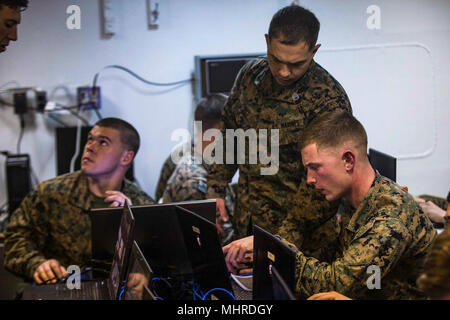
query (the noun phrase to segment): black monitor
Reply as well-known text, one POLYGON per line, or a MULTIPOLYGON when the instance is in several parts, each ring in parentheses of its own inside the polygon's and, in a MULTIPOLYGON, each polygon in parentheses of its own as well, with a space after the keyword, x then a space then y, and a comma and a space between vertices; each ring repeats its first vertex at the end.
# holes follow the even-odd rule
MULTIPOLYGON (((160 276, 165 276, 178 277, 192 272, 191 267, 185 263, 188 259, 184 246, 180 245, 183 241, 182 235, 180 230, 174 208, 179 205, 192 211, 215 222, 216 208, 216 200, 200 200, 198 201, 192 201, 166 204, 135 206, 132 207, 136 222, 135 238, 154 273, 160 276)), ((92 266, 97 269, 104 268, 111 260, 114 253, 114 244, 119 226, 121 209, 119 208, 103 208, 99 209, 92 209, 90 212, 91 223, 92 251, 92 266)))
POLYGON ((242 67, 249 61, 258 57, 266 55, 263 53, 251 53, 247 54, 240 54, 201 56, 195 56, 195 95, 197 100, 210 95, 220 93, 229 94, 235 81, 237 75, 242 67))
POLYGON ((253 281, 253 300, 274 300, 273 275, 273 267, 276 267, 277 272, 280 274, 291 291, 295 291, 295 270, 296 252, 272 234, 254 224, 253 228, 254 236, 254 258, 253 281))
POLYGON ((396 178, 397 160, 396 158, 392 156, 376 150, 369 148, 369 160, 373 168, 377 170, 382 175, 392 180, 392 181, 396 182, 396 178))
POLYGON ((192 212, 181 207, 176 207, 177 216, 180 225, 189 259, 193 272, 192 276, 194 285, 198 294, 206 299, 217 300, 235 300, 228 271, 226 265, 216 226, 215 224, 192 212))
POLYGON ((11 215, 20 205, 22 201, 32 188, 31 182, 30 167, 30 159, 28 154, 19 154, 15 155, 8 155, 6 159, 6 177, 7 183, 8 205, 8 211, 11 215))

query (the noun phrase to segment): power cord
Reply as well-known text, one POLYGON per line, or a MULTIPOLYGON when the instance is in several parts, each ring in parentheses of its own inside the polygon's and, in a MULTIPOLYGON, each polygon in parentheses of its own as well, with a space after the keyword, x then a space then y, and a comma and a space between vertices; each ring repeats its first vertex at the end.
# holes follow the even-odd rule
POLYGON ((19 115, 20 119, 20 132, 17 144, 17 154, 20 154, 20 147, 22 139, 24 134, 25 128, 25 120, 23 114, 19 115))
POLYGON ((189 82, 192 82, 192 78, 174 82, 168 83, 159 83, 146 80, 129 69, 125 67, 118 65, 110 65, 105 67, 101 70, 95 74, 93 81, 93 90, 95 90, 100 72, 106 69, 113 69, 111 68, 118 69, 124 71, 128 73, 137 79, 146 84, 156 86, 173 86, 189 82))

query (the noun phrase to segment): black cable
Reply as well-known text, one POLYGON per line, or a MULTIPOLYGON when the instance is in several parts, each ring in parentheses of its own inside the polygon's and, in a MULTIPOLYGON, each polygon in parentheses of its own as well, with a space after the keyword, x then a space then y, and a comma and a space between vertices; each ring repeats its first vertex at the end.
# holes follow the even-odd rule
POLYGON ((22 139, 24 134, 25 126, 25 121, 23 115, 20 115, 20 131, 19 138, 17 144, 17 154, 20 154, 20 147, 22 139))
POLYGON ((14 107, 14 105, 5 101, 2 99, 0 99, 0 104, 10 107, 14 107))
POLYGON ((60 124, 64 127, 68 127, 67 123, 66 125, 65 123, 54 116, 51 114, 49 113, 47 114, 49 118, 56 122, 60 124))
POLYGON ((94 108, 94 110, 99 120, 102 120, 102 117, 98 109, 96 108, 94 108))
MULTIPOLYGON (((192 78, 179 81, 170 83, 160 83, 149 81, 141 77, 132 71, 124 67, 117 65, 111 65, 104 67, 102 70, 111 68, 115 68, 124 71, 128 73, 137 79, 141 81, 146 84, 156 86, 173 86, 184 83, 191 82, 192 78)), ((93 83, 93 87, 95 91, 95 89, 99 75, 101 71, 99 71, 94 77, 93 83)))

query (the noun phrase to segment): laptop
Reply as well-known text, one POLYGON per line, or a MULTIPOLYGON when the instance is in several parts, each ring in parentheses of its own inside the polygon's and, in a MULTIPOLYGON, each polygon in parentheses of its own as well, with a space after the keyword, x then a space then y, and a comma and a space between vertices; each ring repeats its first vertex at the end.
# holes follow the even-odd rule
POLYGON ((197 289, 198 297, 201 297, 212 300, 235 300, 234 294, 232 288, 229 273, 227 269, 220 241, 215 223, 211 222, 197 214, 177 205, 176 210, 177 216, 184 240, 184 244, 186 248, 192 270, 192 277, 194 284, 197 289))
POLYGON ((149 288, 153 274, 151 269, 141 251, 136 241, 134 241, 130 255, 127 271, 125 283, 125 287, 123 296, 122 300, 156 300, 155 295, 149 288))
POLYGON ((292 292, 295 288, 295 266, 296 252, 272 234, 257 225, 253 225, 254 239, 254 258, 253 281, 253 300, 274 300, 273 275, 274 266, 277 274, 281 276, 283 280, 292 292))
MULTIPOLYGON (((184 247, 179 245, 183 241, 174 208, 178 205, 197 213, 209 221, 215 223, 216 209, 216 200, 202 200, 200 201, 193 201, 165 204, 138 206, 133 206, 133 213, 136 219, 137 223, 135 231, 135 239, 139 245, 144 256, 152 268, 153 272, 159 276, 164 276, 179 277, 192 271, 186 263, 188 258, 184 247)), ((114 253, 114 244, 115 238, 119 225, 119 208, 104 208, 100 209, 92 209, 90 212, 92 236, 92 266, 96 269, 108 269, 114 253)))
POLYGON ((62 283, 47 285, 32 286, 25 289, 23 297, 24 300, 115 300, 119 299, 122 284, 125 278, 128 261, 132 247, 135 221, 131 209, 127 202, 122 209, 122 216, 118 232, 113 260, 108 278, 100 281, 89 281, 80 283, 81 289, 69 289, 67 283, 62 283))
POLYGON ((271 270, 272 279, 273 297, 274 300, 297 300, 295 296, 292 291, 286 283, 282 276, 280 275, 275 266, 272 265, 271 270))
POLYGON ((396 158, 392 156, 376 150, 369 147, 369 160, 374 169, 375 169, 382 175, 392 180, 392 181, 396 182, 396 178, 397 160, 396 158))

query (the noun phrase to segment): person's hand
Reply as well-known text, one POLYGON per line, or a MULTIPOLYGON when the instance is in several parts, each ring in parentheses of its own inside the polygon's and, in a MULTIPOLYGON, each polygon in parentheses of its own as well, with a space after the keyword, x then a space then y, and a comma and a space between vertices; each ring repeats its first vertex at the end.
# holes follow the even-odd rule
MULTIPOLYGON (((228 221, 228 217, 225 206, 225 200, 221 198, 217 198, 216 201, 216 212, 219 212, 219 216, 220 218, 223 222, 227 222, 228 221)), ((219 222, 219 220, 220 219, 216 218, 216 226, 220 235, 223 235, 224 231, 219 222)))
POLYGON ((137 273, 132 273, 128 276, 127 283, 127 287, 130 292, 134 295, 142 298, 143 290, 144 290, 144 286, 148 286, 149 282, 148 278, 143 275, 145 274, 137 273))
POLYGON ((111 202, 110 207, 114 207, 123 206, 125 205, 125 200, 129 202, 127 203, 131 206, 132 206, 132 202, 129 198, 119 191, 108 191, 104 192, 108 195, 105 199, 104 201, 107 202, 111 202))
MULTIPOLYGON (((248 264, 253 262, 253 235, 248 237, 244 238, 234 241, 227 245, 223 247, 223 252, 225 256, 225 261, 229 272, 236 274, 239 270, 244 269, 248 269, 248 264)), ((244 270, 247 272, 249 270, 244 270)))
POLYGON ((430 219, 431 220, 436 223, 443 223, 445 222, 444 218, 446 214, 446 211, 445 211, 432 202, 430 201, 419 202, 419 204, 425 213, 430 219))
POLYGON ((421 204, 425 202, 425 200, 421 198, 417 197, 414 197, 414 200, 419 204, 421 204))
POLYGON ((58 279, 68 276, 67 270, 55 259, 51 259, 46 261, 39 265, 35 272, 33 276, 34 281, 38 284, 49 283, 56 283, 58 279))
POLYGON ((307 300, 353 300, 337 292, 333 291, 330 292, 326 292, 315 294, 308 298, 307 300))

